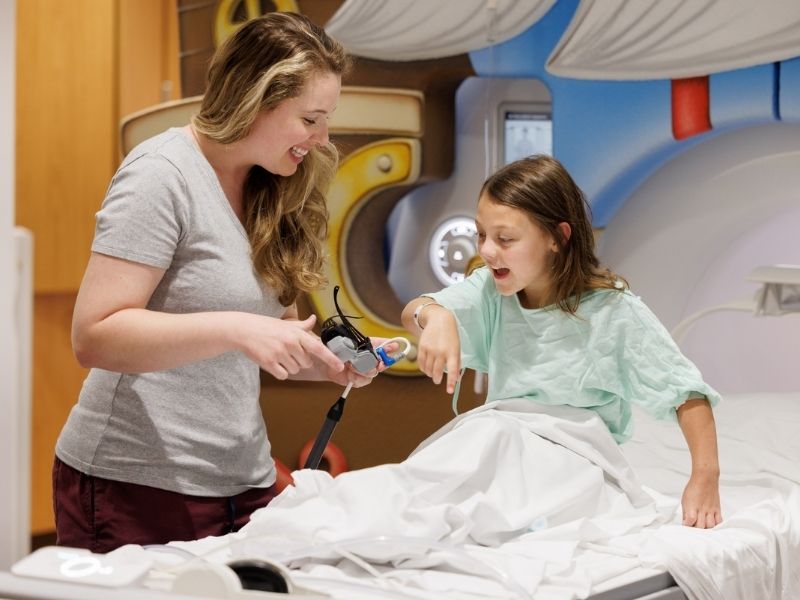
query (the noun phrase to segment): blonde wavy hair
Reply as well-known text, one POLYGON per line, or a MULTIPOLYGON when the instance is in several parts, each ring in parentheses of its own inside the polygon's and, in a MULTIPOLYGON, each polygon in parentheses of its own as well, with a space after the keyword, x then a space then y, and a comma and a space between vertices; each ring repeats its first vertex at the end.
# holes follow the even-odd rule
MULTIPOLYGON (((301 95, 306 84, 315 75, 331 73, 342 77, 350 67, 350 60, 342 46, 302 15, 273 12, 245 22, 218 48, 208 69, 207 84, 199 112, 191 120, 196 131, 219 143, 230 144, 246 137, 259 113, 272 110, 284 101, 301 95)), ((338 166, 338 152, 332 144, 312 148, 291 177, 279 177, 258 166, 253 167, 245 180, 243 191, 246 230, 249 238, 254 267, 263 280, 275 290, 282 305, 291 305, 300 293, 316 289, 325 283, 323 272, 328 215, 325 196, 338 166)))

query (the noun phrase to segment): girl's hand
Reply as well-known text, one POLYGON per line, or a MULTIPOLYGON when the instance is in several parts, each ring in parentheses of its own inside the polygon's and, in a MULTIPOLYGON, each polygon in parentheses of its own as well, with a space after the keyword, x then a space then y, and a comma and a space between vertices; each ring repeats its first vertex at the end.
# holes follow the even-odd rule
POLYGON ((420 335, 418 350, 418 364, 421 371, 432 378, 433 382, 438 385, 446 372, 446 389, 449 394, 453 393, 460 374, 460 345, 456 320, 450 311, 439 305, 432 305, 425 308, 427 312, 425 326, 420 335))
POLYGON ((701 528, 712 528, 722 522, 722 517, 718 482, 718 478, 713 476, 697 475, 693 473, 688 482, 682 496, 683 524, 687 526, 701 528))

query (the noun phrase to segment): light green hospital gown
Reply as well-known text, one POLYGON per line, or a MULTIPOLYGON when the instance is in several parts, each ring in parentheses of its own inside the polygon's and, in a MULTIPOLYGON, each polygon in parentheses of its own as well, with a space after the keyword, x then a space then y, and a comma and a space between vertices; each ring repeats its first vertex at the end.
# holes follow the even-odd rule
POLYGON ((720 399, 719 394, 704 382, 698 368, 682 354, 662 324, 641 300, 629 291, 595 290, 584 296, 575 317, 553 306, 537 309, 523 309, 516 295, 500 296, 488 269, 480 268, 464 281, 436 293, 424 294, 453 312, 458 322, 463 367, 488 373, 487 401, 526 398, 546 404, 589 408, 600 415, 618 442, 626 441, 632 434, 631 403, 638 405, 656 419, 676 418, 675 409, 689 398, 706 396, 714 406, 720 399))

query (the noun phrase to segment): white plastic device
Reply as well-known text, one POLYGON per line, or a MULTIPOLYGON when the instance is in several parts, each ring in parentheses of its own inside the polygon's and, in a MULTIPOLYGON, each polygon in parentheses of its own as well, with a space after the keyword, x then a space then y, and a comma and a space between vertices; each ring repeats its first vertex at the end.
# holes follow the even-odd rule
POLYGON ((131 585, 141 578, 153 565, 153 559, 143 555, 139 549, 135 552, 126 552, 124 547, 109 554, 96 554, 87 550, 67 547, 48 546, 39 549, 12 565, 11 572, 15 575, 25 577, 87 584, 108 587, 123 587, 131 585))
MULTIPOLYGON (((276 563, 270 563, 270 568, 282 574, 289 590, 285 592, 273 592, 250 589, 244 589, 240 579, 234 571, 226 565, 206 562, 197 562, 180 569, 170 588, 172 592, 185 596, 197 596, 216 599, 237 600, 279 599, 291 596, 292 600, 324 600, 331 597, 298 586, 292 583, 287 569, 276 563)), ((257 562, 266 563, 261 558, 257 562)))

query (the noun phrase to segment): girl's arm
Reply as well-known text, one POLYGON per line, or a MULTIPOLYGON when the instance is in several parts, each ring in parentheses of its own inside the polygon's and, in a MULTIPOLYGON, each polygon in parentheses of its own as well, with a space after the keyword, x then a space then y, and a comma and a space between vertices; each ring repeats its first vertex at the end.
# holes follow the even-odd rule
POLYGON ((678 421, 690 451, 692 464, 691 474, 682 497, 683 525, 701 528, 710 528, 722 522, 719 488, 719 467, 716 430, 713 414, 710 404, 705 398, 688 400, 677 409, 678 421))
POLYGON ((401 315, 402 325, 409 331, 419 336, 419 342, 417 359, 420 370, 431 378, 436 385, 442 381, 445 370, 447 374, 446 387, 448 393, 453 394, 460 372, 460 345, 456 320, 451 312, 428 297, 422 297, 408 302, 401 315), (415 322, 415 312, 417 317, 415 322))

